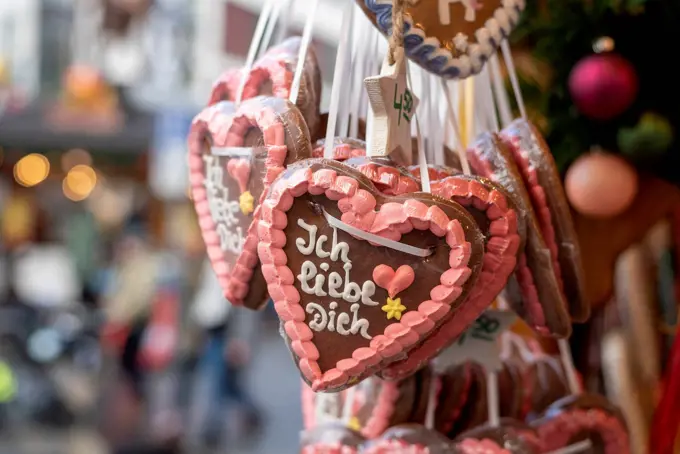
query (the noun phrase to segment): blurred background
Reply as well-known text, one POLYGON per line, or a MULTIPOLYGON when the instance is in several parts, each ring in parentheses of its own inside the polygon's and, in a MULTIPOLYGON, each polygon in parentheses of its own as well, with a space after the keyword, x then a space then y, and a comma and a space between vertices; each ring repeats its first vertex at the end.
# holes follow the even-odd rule
MULTIPOLYGON (((197 452, 219 451, 265 453, 292 452, 298 444, 300 382, 270 313, 230 316, 228 329, 220 292, 204 264, 204 250, 188 191, 185 142, 190 121, 207 101, 212 81, 226 68, 241 64, 246 55, 262 0, 19 0, 0 3, 0 453, 12 454, 138 452, 145 446, 166 447, 170 453, 180 437, 197 452), (267 336, 252 340, 245 337, 258 322, 272 324, 267 336), (277 382, 267 383, 273 371, 277 382)), ((331 78, 339 22, 317 27, 316 47, 325 76, 331 78)), ((298 2, 290 17, 291 33, 301 32, 304 2, 298 2)), ((332 1, 324 1, 317 18, 339 16, 332 1)))

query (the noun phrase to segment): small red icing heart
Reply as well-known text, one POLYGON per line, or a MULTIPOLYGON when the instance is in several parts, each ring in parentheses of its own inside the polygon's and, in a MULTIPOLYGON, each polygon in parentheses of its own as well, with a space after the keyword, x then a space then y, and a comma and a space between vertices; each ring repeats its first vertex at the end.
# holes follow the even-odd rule
POLYGON ((250 176, 251 168, 249 159, 242 159, 232 159, 228 161, 227 166, 227 170, 230 176, 236 180, 239 186, 241 193, 245 192, 247 187, 250 176))
POLYGON ((415 274, 412 268, 407 265, 400 266, 395 273, 394 269, 387 265, 381 264, 376 267, 373 272, 373 279, 376 284, 387 291, 390 298, 394 298, 398 293, 407 288, 415 281, 415 274))

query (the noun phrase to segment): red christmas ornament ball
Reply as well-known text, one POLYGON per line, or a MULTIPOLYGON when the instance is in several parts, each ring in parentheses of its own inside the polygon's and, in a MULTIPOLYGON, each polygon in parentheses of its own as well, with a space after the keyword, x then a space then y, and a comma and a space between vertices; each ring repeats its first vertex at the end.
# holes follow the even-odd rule
POLYGON ((626 161, 620 157, 612 154, 601 152, 597 152, 580 156, 568 169, 565 180, 565 190, 570 203, 581 214, 592 217, 601 218, 610 218, 622 213, 631 205, 638 191, 638 179, 636 170, 626 161))
POLYGON ((639 81, 634 67, 628 60, 615 53, 592 54, 578 62, 571 72, 568 83, 571 96, 578 109, 583 115, 596 120, 609 120, 619 115, 629 108, 637 96, 639 81))

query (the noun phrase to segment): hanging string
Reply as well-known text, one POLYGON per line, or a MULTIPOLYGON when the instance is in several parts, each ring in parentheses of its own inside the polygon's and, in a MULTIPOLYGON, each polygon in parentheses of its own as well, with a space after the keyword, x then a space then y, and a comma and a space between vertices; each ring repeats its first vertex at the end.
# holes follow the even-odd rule
POLYGON ((285 0, 281 2, 277 2, 274 6, 269 20, 268 20, 261 44, 257 53, 258 57, 262 55, 269 47, 271 43, 273 33, 276 28, 281 11, 286 3, 290 3, 291 0, 285 0))
MULTIPOLYGON (((371 27, 371 34, 372 38, 370 47, 370 51, 367 57, 368 72, 372 74, 377 72, 377 55, 379 55, 380 44, 381 42, 378 32, 371 27)), ((361 110, 367 112, 366 121, 366 143, 372 143, 373 137, 374 114, 368 103, 368 97, 364 96, 365 102, 361 110)), ((366 91, 363 89, 362 93, 366 91)))
MULTIPOLYGON (((348 85, 345 89, 345 93, 351 93, 355 86, 352 76, 356 72, 357 60, 357 51, 355 50, 356 42, 354 34, 354 24, 355 20, 353 19, 350 24, 349 34, 351 42, 346 48, 346 60, 347 64, 344 72, 341 76, 343 80, 347 81, 348 85)), ((341 100, 339 110, 339 117, 340 125, 338 130, 338 134, 341 138, 347 136, 349 128, 349 120, 351 104, 351 96, 341 96, 341 100)), ((354 8, 358 8, 356 4, 354 8)), ((363 83, 361 88, 363 89, 363 83)))
POLYGON ((487 106, 487 111, 489 114, 492 127, 497 134, 500 130, 500 126, 493 95, 490 70, 488 66, 485 66, 482 73, 483 82, 484 96, 487 106))
POLYGON ((392 65, 395 63, 395 59, 394 54, 398 48, 404 48, 404 14, 408 6, 415 6, 419 0, 394 0, 392 7, 392 21, 391 34, 389 42, 388 59, 389 64, 392 65))
POLYGON ((419 107, 419 111, 417 114, 422 120, 426 128, 426 133, 423 139, 425 148, 425 154, 427 157, 428 161, 433 161, 433 145, 431 132, 433 120, 430 116, 431 114, 431 106, 432 100, 429 94, 430 88, 430 83, 429 78, 425 71, 420 68, 416 68, 419 74, 420 88, 420 92, 423 93, 424 97, 421 101, 419 107))
POLYGON ((515 97, 522 118, 526 120, 527 116, 518 78, 509 44, 507 40, 503 40, 501 43, 501 48, 515 97))
POLYGON ((276 42, 281 42, 288 35, 290 24, 290 18, 295 6, 295 0, 287 0, 287 1, 284 7, 282 7, 282 13, 280 21, 279 20, 280 25, 278 31, 277 30, 276 42))
POLYGON ((345 70, 347 55, 346 49, 349 44, 349 39, 350 25, 353 18, 354 2, 347 1, 342 20, 340 39, 338 46, 335 65, 329 110, 329 114, 324 151, 324 158, 329 159, 333 158, 334 139, 343 82, 342 76, 345 70))
POLYGON ((420 248, 386 238, 357 228, 345 223, 329 214, 324 209, 323 213, 326 220, 330 226, 348 233, 353 236, 378 245, 422 258, 432 255, 433 251, 429 249, 420 248))
POLYGON ((421 183, 422 189, 425 192, 430 193, 431 191, 429 174, 427 160, 422 139, 421 132, 420 124, 417 115, 415 115, 416 131, 418 151, 418 156, 420 172, 421 183))
MULTIPOLYGON (((440 385, 439 381, 438 376, 434 376, 432 380, 430 380, 429 386, 425 420, 424 424, 426 429, 433 430, 435 423, 435 417, 437 405, 438 389, 440 385)), ((432 362, 434 367, 436 368, 436 357, 432 362)))
POLYGON ((547 453, 548 454, 575 454, 587 451, 592 447, 592 442, 588 439, 573 444, 563 448, 547 453))
POLYGON ((345 400, 343 405, 343 409, 342 420, 346 426, 350 424, 352 417, 353 409, 356 393, 356 386, 353 386, 347 390, 345 396, 345 400))
POLYGON ((370 23, 367 21, 361 21, 358 25, 358 30, 356 44, 356 51, 355 53, 356 65, 354 69, 354 74, 349 113, 349 137, 358 138, 358 127, 362 97, 365 92, 363 85, 363 80, 366 76, 367 60, 367 54, 369 54, 370 47, 366 45, 369 37, 369 30, 370 23))
POLYGON ((558 339, 558 346, 562 363, 565 369, 565 372, 569 386, 570 392, 575 395, 580 394, 582 390, 574 364, 569 343, 567 339, 558 339))
POLYGON ((294 104, 296 103, 299 93, 304 66, 309 46, 311 41, 315 18, 319 0, 311 0, 311 7, 304 28, 299 51, 297 64, 294 77, 291 88, 289 100, 294 104))
POLYGON ((487 387, 487 400, 488 424, 492 427, 499 427, 500 423, 499 408, 498 381, 497 371, 487 371, 486 377, 487 387))
POLYGON ((235 104, 238 106, 241 102, 245 85, 251 70, 266 28, 267 23, 271 15, 274 4, 274 0, 267 0, 258 19, 254 33, 252 38, 244 67, 242 70, 241 80, 237 92, 235 104))
POLYGON ((458 122, 455 113, 451 91, 449 85, 446 80, 441 79, 441 84, 444 92, 447 111, 447 116, 451 125, 451 128, 455 135, 456 149, 461 165, 462 169, 465 174, 470 175, 471 171, 470 167, 464 147, 458 122))
POLYGON ((494 91, 496 105, 498 109, 503 127, 508 126, 512 120, 512 113, 507 92, 505 88, 504 82, 501 76, 500 68, 497 54, 494 54, 489 61, 489 68, 494 91))

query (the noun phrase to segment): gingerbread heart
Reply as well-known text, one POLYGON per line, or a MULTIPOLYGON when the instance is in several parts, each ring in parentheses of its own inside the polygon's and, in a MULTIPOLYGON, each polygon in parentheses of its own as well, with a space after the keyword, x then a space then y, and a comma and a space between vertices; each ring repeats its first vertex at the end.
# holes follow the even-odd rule
POLYGON ((522 214, 526 223, 526 245, 524 253, 520 255, 515 278, 508 282, 510 302, 514 311, 524 319, 536 332, 557 337, 568 337, 571 332, 571 323, 563 293, 558 282, 550 252, 541 231, 537 216, 534 211, 520 172, 511 153, 503 143, 493 134, 485 133, 480 136, 466 152, 471 166, 475 173, 490 179, 502 187, 508 192, 513 194, 518 204, 518 212, 522 214))
POLYGON ((484 425, 473 429, 462 434, 453 441, 460 452, 464 454, 477 454, 484 453, 507 454, 538 454, 542 452, 541 447, 540 440, 535 432, 529 427, 524 425, 518 421, 510 421, 502 418, 500 426, 495 427, 484 425))
POLYGON ((586 452, 610 454, 630 453, 630 440, 625 421, 620 411, 602 396, 591 394, 576 395, 568 396, 552 404, 545 412, 543 417, 531 424, 535 427, 543 444, 545 452, 551 452, 587 440, 591 441, 591 448, 586 452))
POLYGON ((450 454, 454 452, 453 447, 449 439, 435 431, 429 430, 423 426, 418 424, 405 424, 393 427, 383 434, 383 436, 366 444, 361 451, 362 454, 450 454))
POLYGON ((462 364, 452 365, 447 368, 439 378, 439 384, 438 403, 435 413, 435 427, 440 433, 447 434, 452 430, 454 425, 461 417, 464 406, 468 403, 468 400, 475 397, 471 393, 473 377, 472 367, 472 363, 467 362, 462 364))
POLYGON ((262 218, 259 224, 259 254, 265 279, 295 360, 304 378, 315 391, 339 391, 384 368, 390 362, 405 357, 408 351, 428 337, 450 312, 455 312, 476 281, 481 265, 483 238, 473 219, 459 205, 425 193, 416 193, 394 197, 384 195, 359 171, 335 161, 309 160, 291 167, 275 182, 262 206, 262 218), (371 280, 375 267, 385 263, 411 266, 418 282, 392 298, 371 280))
MULTIPOLYGON (((407 421, 412 412, 416 394, 416 377, 412 376, 400 382, 388 382, 375 377, 370 377, 358 384, 354 390, 352 409, 352 417, 349 424, 350 428, 368 438, 375 438, 382 434, 387 428, 407 421)), ((342 413, 348 393, 347 390, 337 393, 316 393, 303 381, 302 397, 303 419, 306 428, 311 428, 323 422, 317 420, 317 406, 322 405, 321 412, 330 418, 338 420, 342 418, 342 413)))
POLYGON ((260 200, 272 182, 284 169, 287 164, 299 159, 309 157, 311 150, 308 131, 302 116, 294 105, 283 99, 258 97, 244 102, 237 110, 230 102, 224 101, 205 109, 194 119, 188 139, 190 175, 192 196, 208 255, 226 298, 233 304, 258 310, 267 300, 266 287, 257 256, 257 224, 260 200))
MULTIPOLYGON (((421 0, 413 5, 407 6, 404 21, 404 46, 406 54, 410 59, 429 71, 447 79, 461 79, 480 72, 485 61, 495 53, 502 40, 506 39, 518 21, 525 4, 525 0, 421 0)), ((392 0, 356 0, 369 18, 384 35, 391 35, 392 21, 392 0)))
POLYGON ((464 206, 472 215, 485 236, 485 252, 482 272, 475 287, 468 298, 460 306, 459 313, 447 319, 433 336, 412 351, 408 358, 389 366, 381 375, 389 379, 397 379, 408 375, 436 356, 456 339, 486 309, 505 286, 516 265, 518 253, 522 245, 522 237, 524 226, 513 198, 500 187, 487 180, 472 176, 456 175, 431 183, 432 193, 448 200, 452 200, 464 206))
MULTIPOLYGON (((245 83, 242 95, 242 101, 258 96, 271 96, 284 99, 289 98, 294 77, 300 48, 302 41, 301 37, 292 37, 271 48, 259 59, 254 63, 245 83)), ((321 76, 317 58, 311 45, 307 51, 298 97, 296 105, 304 117, 311 134, 315 136, 320 125, 321 76)), ((242 69, 232 69, 227 71, 214 83, 210 98, 209 105, 225 100, 233 102, 236 98, 242 75, 242 69)))
POLYGON ((340 421, 322 424, 310 430, 304 431, 301 435, 301 449, 300 454, 357 454, 365 439, 360 435, 344 426, 340 421))
POLYGON ((500 136, 508 146, 523 177, 525 185, 530 196, 544 238, 550 250, 553 261, 553 266, 569 307, 570 317, 576 322, 586 322, 590 315, 590 307, 586 298, 584 278, 580 249, 569 205, 564 192, 562 181, 549 148, 535 126, 522 118, 514 121, 501 132, 500 136))

